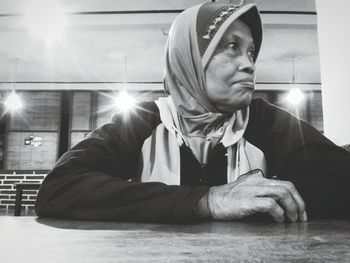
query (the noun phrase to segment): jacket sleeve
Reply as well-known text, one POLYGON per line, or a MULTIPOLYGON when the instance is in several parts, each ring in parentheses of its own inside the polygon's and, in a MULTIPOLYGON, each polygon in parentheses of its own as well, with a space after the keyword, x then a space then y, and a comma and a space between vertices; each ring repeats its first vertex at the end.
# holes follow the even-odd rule
POLYGON ((249 127, 249 137, 254 138, 254 143, 264 151, 270 168, 270 176, 277 175, 279 179, 293 182, 295 186, 303 198, 306 204, 306 208, 309 218, 350 218, 350 153, 344 149, 336 145, 307 123, 297 118, 293 115, 266 102, 261 100, 256 100, 252 106, 252 112, 249 127))
POLYGON ((91 133, 88 137, 63 155, 58 161, 53 169, 44 180, 38 194, 35 209, 39 217, 48 217, 86 220, 155 222, 192 223, 197 220, 193 210, 198 201, 207 191, 208 187, 173 186, 155 182, 145 183, 137 182, 138 164, 141 149, 144 139, 150 135, 153 129, 157 124, 157 119, 153 113, 154 109, 145 109, 126 115, 116 115, 112 122, 105 125, 91 133))

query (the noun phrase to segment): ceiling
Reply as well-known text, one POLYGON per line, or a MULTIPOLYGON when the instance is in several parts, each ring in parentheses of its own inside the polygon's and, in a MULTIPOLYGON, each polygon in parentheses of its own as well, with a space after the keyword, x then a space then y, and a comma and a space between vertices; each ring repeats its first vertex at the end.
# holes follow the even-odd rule
MULTIPOLYGON (((178 13, 177 11, 205 1, 195 0, 179 0, 175 1, 153 0, 138 1, 134 0, 90 0, 60 1, 68 13, 68 25, 61 40, 52 44, 51 49, 40 39, 33 37, 22 21, 24 7, 28 0, 20 0, 14 1, 0 0, 0 87, 4 88, 5 82, 18 82, 31 83, 35 82, 54 83, 68 82, 77 83, 121 82, 125 80, 129 82, 161 82, 163 53, 168 31, 173 20, 178 13), (176 10, 172 13, 119 14, 114 11, 128 11, 132 10, 176 10)), ((264 26, 264 40, 257 64, 257 82, 266 83, 290 83, 293 77, 292 56, 295 61, 295 82, 315 84, 320 83, 319 54, 317 36, 317 20, 314 0, 257 0, 248 2, 256 2, 262 12, 262 19, 264 26)), ((49 90, 51 85, 46 85, 49 90)))
MULTIPOLYGON (((183 9, 205 2, 209 2, 211 1, 197 0, 60 0, 62 4, 68 12, 77 12, 100 11, 114 11, 137 10, 164 10, 183 9)), ((306 11, 315 12, 315 0, 247 0, 246 3, 256 3, 261 11, 306 11)), ((23 12, 23 8, 28 1, 29 0, 0 0, 0 13, 19 13, 23 12)), ((234 3, 239 3, 239 0, 218 0, 215 2, 234 3)))

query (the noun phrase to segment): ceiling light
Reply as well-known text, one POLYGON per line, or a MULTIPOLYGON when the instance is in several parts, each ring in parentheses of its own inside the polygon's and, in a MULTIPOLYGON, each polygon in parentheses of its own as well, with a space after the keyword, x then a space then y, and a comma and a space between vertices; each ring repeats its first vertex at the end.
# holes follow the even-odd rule
POLYGON ((293 105, 298 105, 304 98, 305 97, 302 91, 296 86, 295 79, 295 65, 294 60, 295 62, 295 57, 294 55, 290 58, 292 58, 292 70, 293 68, 292 74, 293 72, 292 79, 292 84, 288 94, 286 98, 289 103, 293 105))
POLYGON ((20 110, 23 106, 23 104, 19 96, 13 91, 7 98, 4 103, 8 111, 16 111, 20 110))
POLYGON ((292 87, 289 92, 287 96, 287 100, 290 104, 295 105, 299 104, 304 98, 305 97, 302 91, 297 87, 292 87))
POLYGON ((118 97, 115 98, 115 106, 116 106, 118 110, 123 111, 123 112, 128 110, 135 106, 136 100, 125 91, 121 91, 118 96, 118 97))

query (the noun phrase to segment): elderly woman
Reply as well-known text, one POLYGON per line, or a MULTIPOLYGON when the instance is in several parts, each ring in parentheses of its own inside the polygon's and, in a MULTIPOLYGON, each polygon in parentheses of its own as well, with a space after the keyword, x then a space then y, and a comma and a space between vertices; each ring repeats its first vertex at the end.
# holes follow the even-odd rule
POLYGON ((111 122, 94 131, 84 140, 65 154, 44 180, 37 199, 36 212, 40 217, 48 217, 95 220, 138 221, 189 223, 201 220, 236 220, 258 214, 266 214, 276 221, 306 221, 308 217, 348 217, 350 200, 350 154, 332 143, 309 125, 286 112, 262 100, 251 100, 255 85, 255 64, 262 41, 262 27, 258 10, 255 5, 229 5, 218 3, 206 3, 188 9, 179 15, 172 26, 166 48, 164 86, 169 95, 154 102, 145 102, 133 111, 116 115, 111 122))

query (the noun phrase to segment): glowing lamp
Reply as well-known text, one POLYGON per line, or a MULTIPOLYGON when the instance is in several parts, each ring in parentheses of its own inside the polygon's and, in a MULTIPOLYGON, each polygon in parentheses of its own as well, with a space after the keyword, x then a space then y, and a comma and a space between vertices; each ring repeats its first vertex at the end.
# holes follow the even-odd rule
POLYGON ((7 98, 4 103, 7 109, 7 110, 12 111, 17 111, 23 108, 23 104, 19 96, 13 91, 7 98))
POLYGON ((290 104, 295 105, 299 104, 304 98, 305 97, 301 90, 299 88, 295 87, 291 88, 287 96, 287 100, 290 104))
POLYGON ((117 97, 115 99, 115 104, 116 108, 120 111, 126 111, 130 109, 135 106, 136 100, 132 97, 125 91, 121 91, 117 97))

